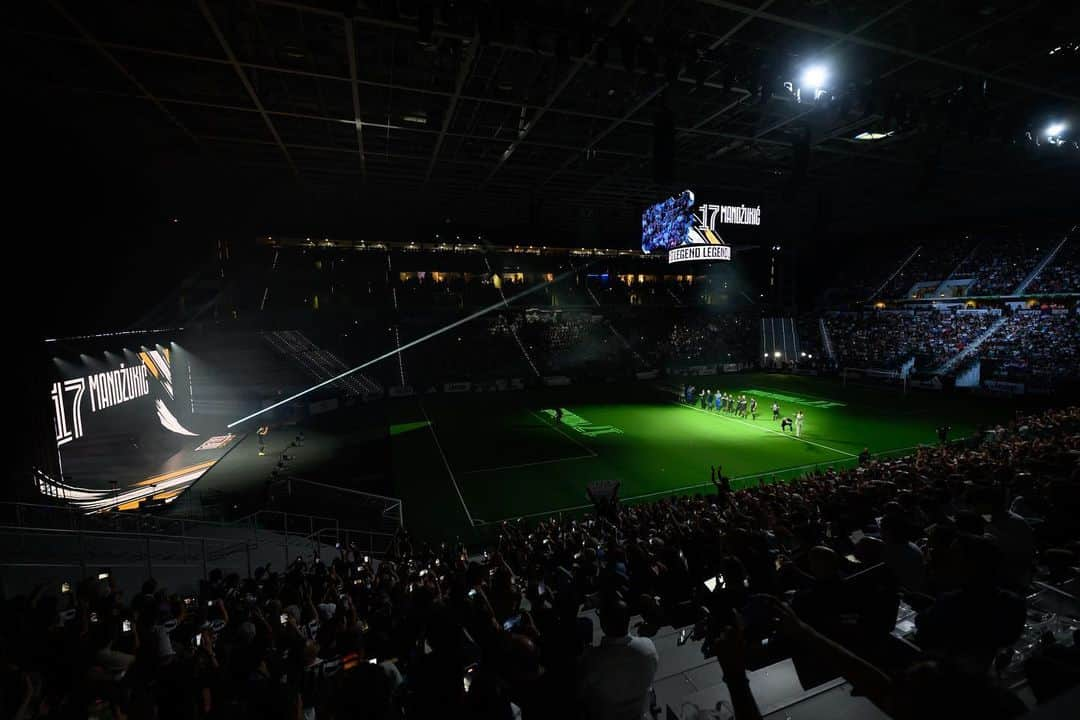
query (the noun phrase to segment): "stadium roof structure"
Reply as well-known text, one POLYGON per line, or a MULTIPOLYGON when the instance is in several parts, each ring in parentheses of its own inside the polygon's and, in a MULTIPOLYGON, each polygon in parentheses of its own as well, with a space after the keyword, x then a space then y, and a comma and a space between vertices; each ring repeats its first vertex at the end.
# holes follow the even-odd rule
POLYGON ((247 202, 272 188, 368 203, 373 210, 393 207, 405 222, 438 222, 451 215, 469 222, 538 221, 557 228, 586 222, 634 224, 642 207, 685 187, 738 202, 789 197, 799 186, 834 192, 846 209, 942 180, 965 196, 980 188, 1054 186, 1076 176, 1080 162, 1080 36, 1077 4, 1014 0, 610 0, 307 0, 181 0, 165 2, 50 0, 11 7, 7 34, 22 58, 26 87, 71 110, 72 122, 89 132, 120 117, 133 118, 132 141, 149 148, 165 177, 185 167, 228 177, 238 199, 247 202), (652 149, 658 126, 672 145, 674 176, 657 183, 652 149), (802 72, 813 63, 828 69, 826 88, 800 88, 802 72), (1072 127, 1052 143, 1040 134, 1049 121, 1072 127))

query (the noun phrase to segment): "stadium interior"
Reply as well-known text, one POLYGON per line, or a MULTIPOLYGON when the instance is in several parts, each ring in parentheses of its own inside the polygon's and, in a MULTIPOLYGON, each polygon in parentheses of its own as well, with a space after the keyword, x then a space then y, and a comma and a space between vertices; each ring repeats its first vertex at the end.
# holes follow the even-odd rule
POLYGON ((1077 717, 1080 687, 1080 4, 1027 0, 159 0, 16 2, 6 23, 11 227, 6 292, 11 417, 0 521, 0 706, 8 717, 375 719, 458 718, 621 720, 1077 717))

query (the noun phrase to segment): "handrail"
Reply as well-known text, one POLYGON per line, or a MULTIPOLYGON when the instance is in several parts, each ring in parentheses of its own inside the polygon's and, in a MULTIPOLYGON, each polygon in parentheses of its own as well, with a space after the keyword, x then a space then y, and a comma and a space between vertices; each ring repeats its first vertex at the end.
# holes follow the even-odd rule
POLYGON ((365 535, 368 541, 367 553, 373 555, 384 555, 387 549, 376 549, 375 540, 377 537, 386 538, 388 546, 396 534, 377 531, 348 529, 321 528, 306 539, 315 545, 330 544, 322 539, 323 534, 333 531, 333 539, 335 543, 341 542, 342 537, 349 537, 352 535, 365 535))
POLYGON ((274 515, 309 520, 317 520, 337 523, 338 519, 323 516, 311 515, 299 513, 292 513, 287 511, 262 509, 233 521, 228 526, 235 527, 239 527, 255 521, 259 516, 274 515))
MULTIPOLYGON (((301 482, 319 487, 324 487, 339 492, 382 500, 395 505, 403 503, 402 499, 365 491, 342 487, 294 476, 289 476, 289 480, 301 482)), ((281 512, 279 511, 262 511, 265 512, 281 512)))
MULTIPOLYGON (((230 530, 247 529, 261 517, 279 516, 289 521, 338 525, 339 521, 334 518, 273 510, 261 510, 233 521, 226 522, 149 514, 105 513, 86 515, 71 507, 15 501, 0 501, 0 509, 11 507, 15 525, 7 525, 4 513, 0 512, 0 527, 31 527, 23 524, 21 509, 26 509, 43 511, 68 520, 68 525, 99 527, 114 522, 119 525, 127 523, 135 524, 143 533, 161 537, 167 534, 154 529, 153 525, 171 525, 179 527, 183 537, 187 528, 194 530, 199 526, 230 530)), ((203 535, 192 535, 199 538, 203 535)))
POLYGON ((391 538, 395 537, 395 533, 389 533, 380 531, 351 528, 334 528, 324 527, 314 532, 309 538, 317 538, 327 532, 332 531, 337 534, 350 533, 361 534, 384 537, 391 538))
POLYGON ((96 536, 122 539, 157 540, 188 542, 218 542, 227 544, 240 542, 233 538, 196 537, 167 534, 155 534, 112 531, 54 528, 30 526, 6 526, 0 525, 0 533, 21 531, 26 532, 61 534, 84 536, 96 536))
MULTIPOLYGON (((67 506, 13 501, 0 501, 0 533, 15 531, 30 533, 109 538, 132 542, 137 540, 146 543, 147 571, 152 569, 150 542, 154 540, 186 543, 200 540, 204 571, 207 559, 207 541, 213 544, 213 550, 220 554, 223 548, 245 548, 250 567, 250 550, 260 545, 259 530, 264 532, 263 543, 277 548, 278 543, 265 535, 279 536, 287 565, 292 540, 319 543, 326 533, 333 531, 335 537, 363 535, 367 537, 369 553, 380 554, 385 550, 376 550, 380 538, 392 538, 393 534, 378 530, 344 529, 336 518, 275 510, 260 510, 230 522, 222 522, 152 514, 111 512, 87 515, 67 506), (245 532, 245 538, 215 536, 205 532, 205 528, 245 532), (36 524, 40 518, 46 523, 56 523, 57 527, 36 524)), ((396 509, 399 525, 403 518, 403 501, 398 498, 341 488, 349 492, 365 496, 383 503, 383 516, 396 509)))

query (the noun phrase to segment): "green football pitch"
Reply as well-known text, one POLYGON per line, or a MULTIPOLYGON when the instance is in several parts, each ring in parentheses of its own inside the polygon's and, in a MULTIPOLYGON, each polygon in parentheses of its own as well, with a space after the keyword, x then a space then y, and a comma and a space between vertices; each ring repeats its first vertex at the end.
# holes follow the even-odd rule
POLYGON ((936 443, 936 430, 943 422, 951 425, 953 439, 970 434, 977 424, 1009 418, 1013 408, 1001 402, 930 393, 902 393, 897 390, 844 387, 836 381, 796 376, 757 374, 693 379, 697 386, 730 391, 758 398, 757 420, 678 403, 674 384, 558 388, 532 392, 445 394, 399 400, 391 410, 391 444, 397 493, 404 499, 408 523, 430 535, 467 535, 469 529, 517 517, 587 509, 586 485, 593 480, 619 480, 621 499, 628 501, 711 490, 710 465, 722 466, 735 487, 794 477, 818 468, 853 466, 864 447, 879 456, 907 454, 919 445, 936 443), (780 430, 780 422, 772 420, 771 405, 779 402, 782 417, 805 412, 805 426, 801 437, 780 430), (563 409, 562 423, 553 421, 555 407, 563 409))

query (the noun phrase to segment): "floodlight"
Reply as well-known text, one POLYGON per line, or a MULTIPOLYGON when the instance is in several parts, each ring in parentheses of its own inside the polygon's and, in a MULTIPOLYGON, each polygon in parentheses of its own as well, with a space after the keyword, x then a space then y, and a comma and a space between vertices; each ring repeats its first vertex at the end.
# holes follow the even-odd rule
POLYGON ((1054 122, 1047 127, 1044 134, 1049 138, 1055 138, 1060 137, 1067 127, 1063 122, 1054 122))
POLYGON ((804 70, 802 77, 802 87, 812 88, 816 90, 823 88, 828 80, 828 69, 823 65, 811 65, 804 70))

